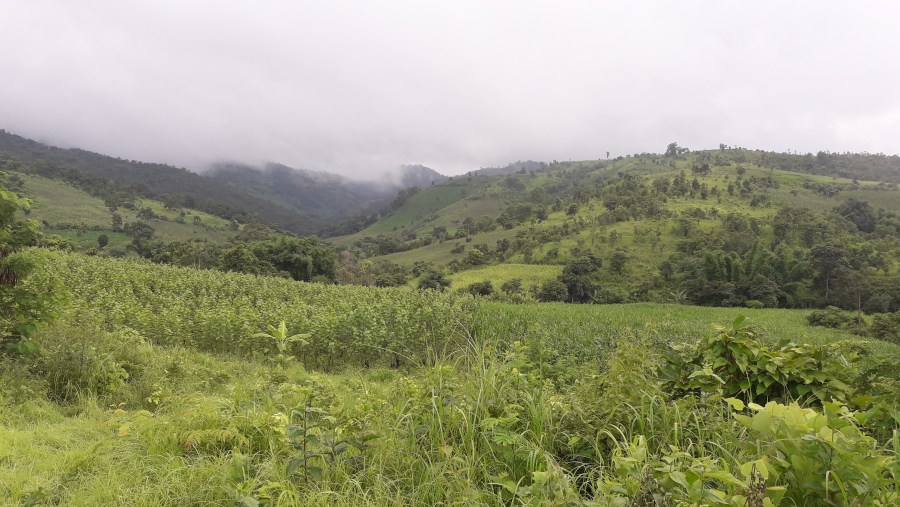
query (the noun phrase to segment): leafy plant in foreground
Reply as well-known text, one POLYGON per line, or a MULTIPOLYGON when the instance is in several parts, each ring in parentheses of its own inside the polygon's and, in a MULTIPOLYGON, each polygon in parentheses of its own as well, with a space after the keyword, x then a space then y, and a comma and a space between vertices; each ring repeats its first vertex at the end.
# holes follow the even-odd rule
POLYGON ((638 436, 629 441, 619 441, 611 456, 611 463, 597 481, 595 487, 603 501, 591 505, 631 506, 638 505, 660 506, 669 505, 688 505, 705 506, 720 505, 743 506, 778 506, 785 494, 785 488, 781 486, 766 486, 768 480, 777 478, 765 459, 750 461, 739 465, 739 470, 731 470, 725 462, 710 456, 696 456, 673 445, 659 456, 653 456, 643 436, 638 436))
MULTIPOLYGON (((751 431, 753 435, 773 448, 774 454, 770 454, 770 467, 789 483, 788 496, 800 505, 896 505, 899 500, 897 486, 900 482, 900 464, 895 453, 891 455, 879 450, 874 439, 860 431, 857 420, 860 414, 851 411, 841 403, 825 402, 821 411, 801 407, 795 403, 788 405, 770 402, 763 406, 753 403, 747 404, 752 414, 734 413, 735 419, 751 431)), ((735 410, 742 412, 746 408, 742 401, 733 398, 727 400, 735 410)), ((894 447, 900 446, 900 436, 894 431, 894 447)))
POLYGON ((855 352, 849 351, 845 357, 844 342, 820 346, 782 341, 777 347, 768 347, 762 344, 753 330, 745 326, 745 320, 742 315, 736 319, 730 328, 717 326, 715 335, 701 339, 697 344, 674 346, 675 353, 667 357, 668 388, 676 394, 699 393, 718 393, 724 396, 736 396, 748 401, 813 399, 822 402, 848 399, 851 389, 842 379, 847 376, 855 359, 855 352))
POLYGON ((343 420, 326 412, 323 408, 314 405, 315 396, 309 391, 305 401, 291 413, 292 424, 286 426, 286 435, 291 446, 300 454, 291 459, 287 467, 287 475, 292 476, 297 474, 303 477, 319 480, 323 478, 324 464, 333 464, 351 448, 356 449, 359 453, 348 459, 353 465, 361 466, 365 458, 365 452, 372 448, 371 442, 380 436, 369 429, 365 418, 351 418, 343 420))
POLYGON ((310 334, 300 334, 288 335, 286 322, 282 320, 277 328, 271 325, 267 326, 269 333, 258 333, 252 336, 256 338, 263 338, 271 340, 276 346, 277 355, 272 359, 276 364, 283 368, 295 359, 292 350, 295 343, 299 343, 302 347, 310 343, 305 339, 310 338, 310 334))

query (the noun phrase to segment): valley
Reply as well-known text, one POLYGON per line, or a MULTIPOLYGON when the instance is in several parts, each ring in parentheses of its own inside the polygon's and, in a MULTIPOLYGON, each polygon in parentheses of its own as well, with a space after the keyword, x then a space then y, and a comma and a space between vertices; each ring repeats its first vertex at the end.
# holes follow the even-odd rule
MULTIPOLYGON (((843 178, 824 165, 797 172, 794 158, 764 152, 720 149, 479 171, 404 189, 358 218, 327 226, 344 235, 297 236, 260 216, 216 204, 215 193, 198 196, 204 212, 179 197, 71 172, 47 160, 26 163, 5 154, 0 212, 4 274, 0 279, 0 503, 11 505, 504 505, 632 505, 637 497, 651 505, 895 505, 900 477, 897 436, 900 384, 900 203, 896 182, 843 178)), ((270 201, 304 217, 284 195, 270 201)), ((244 174, 260 181, 247 195, 265 194, 264 176, 244 174)))

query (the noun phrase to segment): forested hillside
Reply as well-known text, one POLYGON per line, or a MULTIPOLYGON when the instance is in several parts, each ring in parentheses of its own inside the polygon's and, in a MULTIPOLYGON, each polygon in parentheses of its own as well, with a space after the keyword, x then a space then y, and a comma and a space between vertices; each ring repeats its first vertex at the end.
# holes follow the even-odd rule
POLYGON ((403 188, 427 186, 446 180, 445 177, 428 168, 421 166, 403 166, 397 175, 385 174, 381 179, 370 181, 358 181, 328 173, 300 170, 277 164, 268 164, 261 168, 237 164, 217 164, 212 167, 206 175, 213 179, 295 211, 315 218, 322 223, 335 225, 353 216, 367 216, 376 215, 387 207, 403 188))
POLYGON ((821 154, 816 157, 727 148, 691 153, 673 144, 665 155, 641 154, 608 161, 557 162, 535 170, 493 176, 473 173, 412 194, 399 208, 359 233, 329 240, 360 260, 395 263, 427 283, 445 276, 454 287, 499 294, 504 284, 543 301, 612 303, 645 301, 688 302, 704 305, 806 308, 832 305, 875 313, 900 310, 900 193, 897 189, 897 156, 821 154))
POLYGON ((64 149, 43 144, 0 130, 0 170, 20 172, 61 180, 105 200, 125 195, 157 199, 173 206, 195 209, 230 220, 237 220, 243 223, 260 222, 295 234, 312 234, 347 221, 350 217, 362 216, 364 220, 386 208, 400 190, 407 187, 431 185, 447 178, 430 169, 422 166, 404 166, 395 174, 385 174, 376 181, 357 181, 332 174, 300 170, 277 164, 269 164, 262 168, 238 164, 218 164, 207 173, 201 174, 162 164, 125 160, 74 148, 64 149))

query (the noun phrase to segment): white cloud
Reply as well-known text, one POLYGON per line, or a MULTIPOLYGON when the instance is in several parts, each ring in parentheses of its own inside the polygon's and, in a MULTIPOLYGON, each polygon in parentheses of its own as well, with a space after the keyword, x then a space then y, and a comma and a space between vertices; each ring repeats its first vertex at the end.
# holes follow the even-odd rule
POLYGON ((891 26, 900 11, 894 2, 671 2, 431 1, 353 2, 81 1, 4 0, 0 2, 1 30, 0 128, 48 141, 141 160, 160 161, 197 168, 220 158, 251 162, 271 160, 290 165, 357 176, 376 175, 397 164, 418 162, 452 173, 518 159, 563 160, 662 150, 670 140, 693 148, 714 147, 720 142, 755 148, 897 153, 900 103, 900 43, 891 26))

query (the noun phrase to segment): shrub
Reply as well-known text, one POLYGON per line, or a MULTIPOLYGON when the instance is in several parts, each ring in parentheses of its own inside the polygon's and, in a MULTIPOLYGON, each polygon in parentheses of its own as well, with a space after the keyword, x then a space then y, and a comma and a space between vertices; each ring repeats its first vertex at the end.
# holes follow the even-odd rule
POLYGON ((445 277, 441 272, 435 269, 430 269, 424 273, 418 284, 418 289, 429 289, 442 291, 450 286, 451 284, 450 280, 445 277))
POLYGON ((35 367, 48 380, 51 397, 62 400, 70 400, 83 391, 99 395, 111 394, 119 390, 132 378, 140 374, 148 365, 150 347, 137 331, 122 327, 113 332, 105 332, 91 317, 74 317, 53 324, 34 336, 41 354, 35 361, 35 367))
POLYGON ((807 316, 807 320, 810 325, 838 329, 843 328, 853 323, 854 319, 837 307, 829 306, 826 309, 814 311, 807 316))
POLYGON ((485 280, 486 281, 472 283, 466 287, 465 291, 473 295, 480 296, 488 296, 494 293, 494 289, 491 281, 485 280))
POLYGON ((844 343, 836 343, 822 346, 784 342, 775 347, 764 346, 757 338, 756 333, 744 325, 745 317, 738 317, 729 328, 719 326, 715 335, 702 339, 698 343, 674 346, 674 353, 667 358, 668 388, 675 393, 718 393, 724 396, 739 396, 748 401, 789 400, 810 399, 822 402, 847 399, 850 388, 844 381, 852 370, 855 352, 844 353, 844 343))
MULTIPOLYGON (((751 431, 752 435, 773 448, 767 462, 772 471, 788 484, 786 496, 796 505, 896 505, 896 492, 890 492, 891 483, 898 479, 895 460, 877 449, 874 439, 864 434, 854 420, 859 415, 850 411, 841 403, 825 402, 821 411, 802 407, 795 403, 788 405, 770 402, 763 406, 749 404, 752 415, 734 414, 735 419, 751 431)), ((736 410, 744 411, 744 404, 739 400, 728 400, 736 410)))
POLYGON ((541 285, 537 293, 537 299, 542 302, 563 302, 567 300, 569 295, 567 285, 558 280, 548 280, 541 285))
POLYGON ((602 304, 618 304, 628 302, 628 297, 620 293, 613 289, 603 287, 599 287, 594 290, 592 297, 592 302, 602 304))
POLYGON ((501 291, 505 293, 510 294, 520 293, 522 290, 522 283, 521 279, 512 279, 505 282, 501 285, 501 291))
POLYGON ((17 211, 29 209, 30 203, 0 185, 0 349, 7 348, 20 353, 26 352, 31 348, 27 338, 54 315, 56 308, 61 301, 61 292, 53 280, 45 280, 45 283, 32 283, 32 273, 37 266, 37 260, 27 252, 21 251, 24 247, 35 244, 41 237, 39 223, 30 220, 24 221, 16 219, 17 211))
POLYGON ((874 316, 870 327, 870 331, 872 335, 880 339, 900 345, 900 312, 880 314, 874 316))

